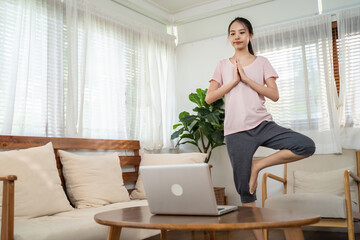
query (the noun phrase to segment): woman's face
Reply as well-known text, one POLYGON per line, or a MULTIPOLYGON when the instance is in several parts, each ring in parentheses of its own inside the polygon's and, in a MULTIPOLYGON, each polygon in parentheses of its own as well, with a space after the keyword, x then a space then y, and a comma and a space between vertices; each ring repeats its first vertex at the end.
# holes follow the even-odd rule
POLYGON ((247 28, 244 24, 238 21, 235 21, 230 27, 229 39, 232 45, 235 49, 242 49, 246 48, 247 49, 248 44, 252 37, 247 28))

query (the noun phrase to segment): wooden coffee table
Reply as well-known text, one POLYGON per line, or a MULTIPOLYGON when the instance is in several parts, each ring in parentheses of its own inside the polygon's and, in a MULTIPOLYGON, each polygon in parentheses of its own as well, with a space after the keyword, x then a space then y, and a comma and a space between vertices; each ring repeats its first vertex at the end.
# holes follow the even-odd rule
POLYGON ((122 227, 150 229, 161 229, 161 239, 165 240, 166 236, 167 230, 201 230, 210 232, 211 239, 215 239, 217 231, 241 230, 248 229, 277 228, 283 228, 287 240, 304 240, 301 226, 315 223, 321 220, 319 215, 304 213, 289 210, 249 207, 239 207, 238 210, 221 216, 179 216, 155 215, 151 214, 147 206, 142 206, 115 210, 99 213, 94 216, 95 221, 100 224, 109 226, 108 236, 107 240, 119 240, 122 227))

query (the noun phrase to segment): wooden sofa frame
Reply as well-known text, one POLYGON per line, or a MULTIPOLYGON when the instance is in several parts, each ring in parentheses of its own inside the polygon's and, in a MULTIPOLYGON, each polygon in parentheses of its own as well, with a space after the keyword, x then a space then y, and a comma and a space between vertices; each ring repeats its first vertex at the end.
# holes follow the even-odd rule
MULTIPOLYGON (((346 207, 346 219, 337 219, 323 218, 317 223, 310 226, 331 227, 342 227, 348 229, 348 240, 355 240, 354 227, 354 221, 360 221, 360 151, 356 151, 356 156, 357 174, 355 174, 349 170, 344 171, 344 187, 346 207), (350 177, 354 179, 357 184, 358 190, 358 201, 359 209, 355 210, 352 209, 350 191, 350 177)), ((265 208, 265 202, 267 198, 267 179, 270 178, 283 183, 284 190, 284 194, 288 193, 287 192, 287 166, 285 163, 284 170, 284 178, 275 175, 268 172, 263 174, 262 185, 262 207, 265 208)), ((264 228, 264 236, 265 240, 268 240, 268 230, 264 228)))
MULTIPOLYGON (((139 154, 140 142, 135 140, 115 140, 93 139, 67 138, 43 137, 13 136, 6 136, 2 135, 0 138, 0 149, 10 150, 13 149, 22 149, 41 146, 49 142, 52 142, 56 159, 57 167, 64 191, 66 192, 65 183, 62 171, 62 167, 59 156, 58 150, 127 150, 129 152, 133 153, 133 156, 119 156, 121 167, 126 166, 133 166, 125 172, 123 170, 123 177, 124 183, 132 183, 128 189, 130 194, 133 189, 138 177, 139 166, 141 161, 141 158, 139 154)), ((0 181, 3 181, 3 189, 1 229, 1 240, 13 240, 14 232, 14 187, 17 177, 13 175, 7 175, 9 176, 0 177, 0 181)))

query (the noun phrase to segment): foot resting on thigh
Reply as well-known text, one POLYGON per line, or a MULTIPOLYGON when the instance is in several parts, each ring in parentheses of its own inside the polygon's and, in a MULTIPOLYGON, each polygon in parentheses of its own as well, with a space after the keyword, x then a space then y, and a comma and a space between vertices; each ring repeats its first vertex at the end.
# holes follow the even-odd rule
POLYGON ((258 161, 260 160, 253 160, 252 164, 250 180, 249 181, 249 190, 250 194, 253 194, 255 191, 257 187, 257 180, 259 171, 260 171, 258 167, 258 161))

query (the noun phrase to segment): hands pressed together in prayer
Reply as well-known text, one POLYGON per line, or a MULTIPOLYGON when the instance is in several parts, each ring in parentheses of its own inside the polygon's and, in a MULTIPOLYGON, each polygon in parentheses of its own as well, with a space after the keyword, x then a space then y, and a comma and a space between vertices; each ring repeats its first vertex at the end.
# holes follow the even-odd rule
POLYGON ((236 64, 234 68, 233 75, 234 73, 234 81, 235 81, 237 85, 237 83, 242 82, 246 84, 247 84, 250 79, 247 76, 244 70, 242 65, 239 60, 240 59, 236 59, 236 64))

